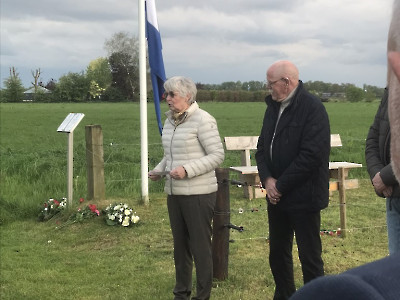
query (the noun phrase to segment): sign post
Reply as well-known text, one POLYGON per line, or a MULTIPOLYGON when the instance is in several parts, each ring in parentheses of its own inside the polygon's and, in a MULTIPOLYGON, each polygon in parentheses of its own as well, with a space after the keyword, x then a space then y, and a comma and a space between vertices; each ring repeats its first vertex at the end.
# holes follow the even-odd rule
POLYGON ((63 132, 68 134, 67 157, 67 183, 68 195, 67 197, 68 201, 68 205, 72 205, 73 191, 73 132, 85 115, 82 113, 71 113, 67 115, 67 116, 58 128, 56 132, 63 132))

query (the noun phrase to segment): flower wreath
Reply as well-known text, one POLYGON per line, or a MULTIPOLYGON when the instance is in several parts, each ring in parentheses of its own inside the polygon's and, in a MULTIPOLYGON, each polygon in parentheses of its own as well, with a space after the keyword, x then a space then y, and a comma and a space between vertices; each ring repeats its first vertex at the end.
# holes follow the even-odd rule
POLYGON ((132 225, 138 223, 140 219, 133 210, 133 209, 126 204, 122 203, 113 203, 115 204, 111 204, 104 209, 104 212, 106 216, 106 223, 109 225, 121 225, 125 227, 131 226, 132 225))

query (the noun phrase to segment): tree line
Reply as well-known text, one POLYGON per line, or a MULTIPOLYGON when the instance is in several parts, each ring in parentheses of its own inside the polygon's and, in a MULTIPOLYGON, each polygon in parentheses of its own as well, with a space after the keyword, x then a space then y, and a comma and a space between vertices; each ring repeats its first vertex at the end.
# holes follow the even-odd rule
MULTIPOLYGON (((16 68, 10 66, 10 76, 4 80, 4 87, 0 92, 0 102, 21 102, 25 101, 46 102, 78 102, 103 101, 108 102, 139 101, 139 62, 138 58, 139 50, 137 37, 132 36, 125 32, 118 32, 104 42, 104 47, 107 53, 107 57, 102 57, 92 60, 84 71, 77 73, 70 72, 62 76, 57 80, 51 79, 46 82, 41 81, 41 69, 32 70, 32 86, 26 89, 23 85, 16 68)), ((243 102, 252 102, 263 101, 267 93, 265 82, 261 81, 250 81, 246 82, 236 81, 229 81, 218 84, 212 84, 196 83, 198 91, 197 100, 202 101, 243 102)), ((324 101, 334 100, 353 101, 371 101, 382 97, 384 89, 375 86, 365 85, 361 89, 350 83, 342 84, 335 84, 318 81, 309 81, 304 83, 306 89, 319 97, 324 101)), ((153 99, 149 74, 149 68, 147 64, 148 102, 153 99)))

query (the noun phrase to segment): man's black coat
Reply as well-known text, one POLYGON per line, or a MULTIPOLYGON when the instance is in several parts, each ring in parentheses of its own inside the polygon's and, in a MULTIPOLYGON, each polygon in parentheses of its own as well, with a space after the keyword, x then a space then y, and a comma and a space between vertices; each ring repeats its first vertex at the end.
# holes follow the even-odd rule
POLYGON ((260 178, 263 186, 267 177, 271 176, 277 180, 276 186, 282 196, 277 205, 280 209, 290 211, 317 211, 327 207, 329 199, 329 164, 330 142, 330 130, 329 119, 324 106, 320 100, 305 90, 300 80, 299 85, 288 107, 283 111, 275 131, 276 124, 280 107, 280 103, 273 101, 270 95, 266 97, 267 108, 264 117, 263 124, 257 147, 256 158, 260 178), (272 161, 270 155, 270 146, 275 132, 272 149, 272 161))

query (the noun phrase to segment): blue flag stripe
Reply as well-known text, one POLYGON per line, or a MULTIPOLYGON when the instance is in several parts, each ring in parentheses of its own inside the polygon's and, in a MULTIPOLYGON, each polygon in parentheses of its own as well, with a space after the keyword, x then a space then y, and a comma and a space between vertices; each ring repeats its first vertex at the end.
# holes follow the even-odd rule
POLYGON ((162 134, 162 127, 160 105, 161 98, 164 92, 163 84, 166 79, 163 59, 162 52, 162 48, 161 37, 158 29, 149 20, 157 20, 156 17, 155 5, 154 0, 146 0, 146 30, 148 46, 149 58, 150 69, 153 92, 154 102, 158 126, 160 134, 162 134), (153 1, 149 5, 147 3, 153 1))

